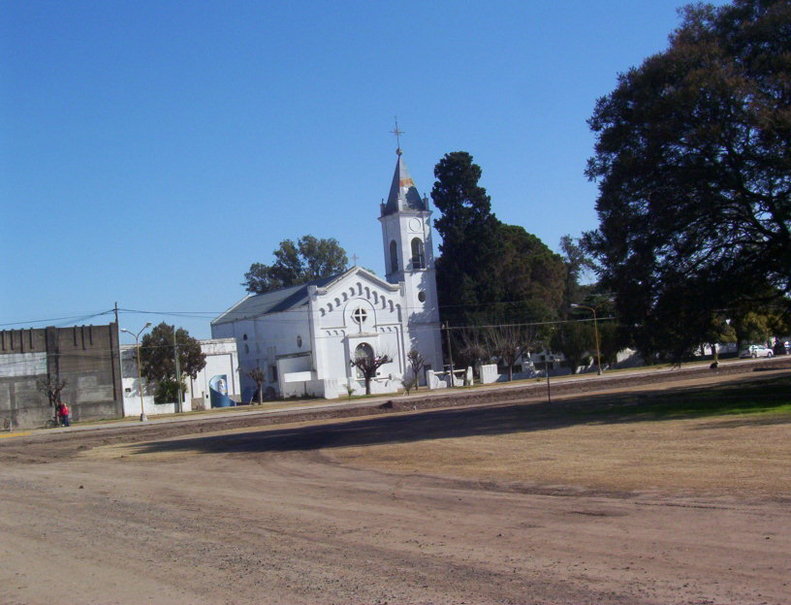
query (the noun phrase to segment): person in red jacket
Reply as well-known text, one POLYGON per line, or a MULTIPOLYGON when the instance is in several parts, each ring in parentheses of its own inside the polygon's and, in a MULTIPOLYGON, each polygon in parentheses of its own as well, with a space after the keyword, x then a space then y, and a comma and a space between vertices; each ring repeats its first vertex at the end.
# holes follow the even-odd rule
POLYGON ((64 403, 60 403, 58 407, 58 415, 60 418, 62 425, 67 427, 70 426, 70 410, 68 406, 64 403))

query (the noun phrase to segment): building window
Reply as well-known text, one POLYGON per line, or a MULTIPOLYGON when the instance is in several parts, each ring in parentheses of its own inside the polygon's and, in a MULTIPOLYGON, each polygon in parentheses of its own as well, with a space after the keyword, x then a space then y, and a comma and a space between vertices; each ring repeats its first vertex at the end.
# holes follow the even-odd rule
POLYGON ((354 322, 361 326, 367 319, 367 313, 365 309, 359 307, 352 312, 352 318, 354 322))
POLYGON ((395 240, 390 241, 390 263, 391 273, 396 273, 398 270, 397 245, 395 240))
POLYGON ((425 259, 424 246, 422 240, 419 238, 414 238, 411 243, 412 257, 412 269, 425 269, 425 259))

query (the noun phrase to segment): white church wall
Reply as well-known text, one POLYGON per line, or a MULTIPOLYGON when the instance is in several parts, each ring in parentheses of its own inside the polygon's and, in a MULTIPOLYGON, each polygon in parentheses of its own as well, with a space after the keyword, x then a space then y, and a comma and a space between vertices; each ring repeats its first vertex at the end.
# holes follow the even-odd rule
POLYGON ((317 389, 314 384, 309 390, 307 383, 311 382, 316 378, 312 371, 312 358, 308 355, 301 355, 278 358, 276 362, 278 378, 278 391, 282 397, 299 397, 304 395, 319 396, 313 392, 317 389))
MULTIPOLYGON (((375 280, 362 271, 351 273, 324 292, 316 291, 311 302, 311 308, 318 325, 315 336, 316 352, 317 378, 324 379, 346 380, 342 387, 345 392, 350 379, 356 392, 360 391, 356 370, 350 363, 358 346, 363 343, 369 345, 376 356, 387 355, 394 361, 381 367, 379 371, 380 379, 371 387, 379 392, 392 392, 397 390, 404 373, 404 351, 400 288, 375 280)), ((327 388, 327 395, 335 389, 327 388)))
POLYGON ((282 356, 310 352, 311 344, 307 308, 302 308, 279 313, 268 314, 254 319, 240 320, 212 326, 212 335, 217 336, 229 336, 235 339, 238 347, 240 391, 242 402, 250 402, 258 385, 247 375, 249 371, 257 367, 262 369, 266 378, 263 388, 282 394, 280 387, 281 371, 277 368, 278 358, 282 356))

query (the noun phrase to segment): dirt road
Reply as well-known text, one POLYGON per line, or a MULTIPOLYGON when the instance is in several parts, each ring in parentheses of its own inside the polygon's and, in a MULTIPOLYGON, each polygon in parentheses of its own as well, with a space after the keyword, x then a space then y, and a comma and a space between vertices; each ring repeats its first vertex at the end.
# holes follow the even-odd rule
MULTIPOLYGON (((587 440, 582 456, 619 449, 640 426, 575 427, 551 425, 485 431, 508 420, 505 410, 497 407, 412 412, 414 422, 405 422, 403 414, 318 423, 285 424, 194 435, 162 428, 157 441, 141 441, 141 432, 101 433, 49 440, 0 440, 0 602, 7 604, 342 603, 741 604, 785 604, 791 600, 791 488, 750 483, 750 491, 721 489, 645 481, 645 489, 617 489, 618 481, 608 481, 606 467, 600 476, 580 476, 573 445, 587 440), (467 467, 464 476, 448 463, 448 446, 484 455, 509 437, 527 445, 541 438, 558 453, 550 473, 497 476, 467 467), (563 468, 575 470, 563 481, 563 468)), ((716 427, 711 419, 666 426, 662 439, 669 442, 676 433, 723 445, 751 441, 756 448, 705 463, 713 475, 757 451, 785 454, 790 418, 785 416, 754 424, 747 416, 716 427)), ((786 482, 782 461, 768 459, 775 482, 786 482)), ((628 465, 611 467, 610 476, 630 473, 628 465)), ((518 413, 530 418, 530 406, 522 406, 518 413)))

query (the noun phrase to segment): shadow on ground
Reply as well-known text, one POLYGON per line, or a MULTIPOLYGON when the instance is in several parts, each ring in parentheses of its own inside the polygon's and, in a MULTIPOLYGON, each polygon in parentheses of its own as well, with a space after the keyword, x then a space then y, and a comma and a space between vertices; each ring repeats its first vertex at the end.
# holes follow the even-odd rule
MULTIPOLYGON (((147 442, 132 446, 136 453, 153 453, 183 450, 222 453, 306 451, 327 448, 413 442, 424 440, 493 435, 555 429, 584 424, 606 424, 752 413, 754 415, 734 417, 732 426, 767 423, 791 423, 788 407, 791 400, 790 378, 783 377, 768 381, 724 385, 713 388, 676 388, 631 392, 627 394, 595 395, 569 401, 558 401, 554 403, 524 403, 382 415, 362 419, 276 429, 261 428, 244 432, 147 442), (781 415, 768 415, 759 412, 770 412, 777 409, 781 415)), ((394 404, 388 402, 383 408, 392 408, 394 404)))

